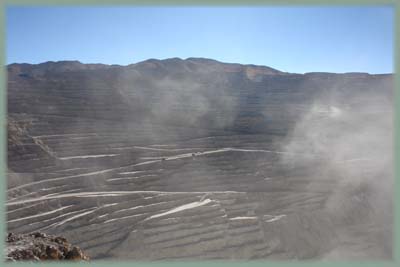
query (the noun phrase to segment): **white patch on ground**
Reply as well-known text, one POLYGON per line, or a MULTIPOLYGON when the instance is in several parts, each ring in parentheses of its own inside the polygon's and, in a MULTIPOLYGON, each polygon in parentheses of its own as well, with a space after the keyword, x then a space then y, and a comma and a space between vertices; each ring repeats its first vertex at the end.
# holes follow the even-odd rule
POLYGON ((176 149, 170 148, 172 149, 167 149, 151 147, 133 146, 129 147, 117 148, 113 148, 115 149, 122 150, 131 149, 149 150, 154 151, 183 151, 194 150, 194 148, 184 148, 176 149))
POLYGON ((96 158, 103 157, 113 157, 118 155, 120 154, 100 154, 98 155, 90 155, 74 156, 66 157, 62 157, 58 158, 61 160, 76 159, 96 158))
POLYGON ((264 219, 266 219, 265 222, 273 222, 279 220, 284 217, 286 217, 286 215, 284 214, 280 215, 264 215, 264 219))
POLYGON ((163 213, 157 214, 149 217, 148 219, 152 219, 157 218, 171 214, 179 212, 184 210, 191 209, 205 205, 211 202, 213 200, 209 199, 204 199, 206 200, 194 202, 180 206, 178 207, 163 213))
POLYGON ((230 220, 255 220, 259 218, 257 217, 233 217, 235 218, 230 218, 230 220))
POLYGON ((139 177, 125 177, 123 178, 117 178, 109 179, 105 180, 108 182, 113 181, 125 180, 129 180, 134 179, 139 177))
POLYGON ((78 136, 82 135, 91 136, 97 136, 97 133, 74 133, 72 134, 62 134, 48 135, 32 136, 35 138, 41 138, 56 137, 73 136, 78 136))
POLYGON ((120 203, 109 203, 111 204, 106 204, 101 207, 106 207, 118 205, 120 203))
POLYGON ((140 163, 139 163, 132 166, 138 166, 150 164, 162 161, 160 160, 151 160, 153 161, 148 161, 140 163))

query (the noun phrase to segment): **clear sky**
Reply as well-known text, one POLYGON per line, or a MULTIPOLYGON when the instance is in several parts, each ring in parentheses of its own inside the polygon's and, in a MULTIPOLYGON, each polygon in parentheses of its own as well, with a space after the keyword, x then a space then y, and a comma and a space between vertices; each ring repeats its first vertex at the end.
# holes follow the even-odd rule
POLYGON ((283 71, 301 73, 314 71, 388 73, 393 72, 394 26, 394 10, 391 6, 347 7, 217 7, 43 7, 11 7, 6 8, 6 43, 7 63, 39 63, 47 61, 70 60, 78 60, 84 63, 98 63, 126 65, 152 58, 162 59, 174 57, 205 57, 227 62, 263 65, 269 66, 283 71))

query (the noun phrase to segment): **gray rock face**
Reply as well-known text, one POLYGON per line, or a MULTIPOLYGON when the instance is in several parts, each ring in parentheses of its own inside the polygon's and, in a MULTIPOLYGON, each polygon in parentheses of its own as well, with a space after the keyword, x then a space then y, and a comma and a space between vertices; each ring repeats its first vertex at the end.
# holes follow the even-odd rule
POLYGON ((184 60, 175 58, 166 60, 149 60, 127 66, 87 64, 76 62, 49 62, 36 65, 14 64, 8 66, 8 115, 9 119, 7 229, 18 234, 36 231, 65 236, 71 243, 78 245, 94 259, 122 259, 145 260, 188 259, 385 259, 391 258, 392 196, 392 120, 393 78, 391 74, 374 75, 359 73, 338 74, 324 73, 290 74, 262 66, 229 64, 208 59, 192 58, 184 60))

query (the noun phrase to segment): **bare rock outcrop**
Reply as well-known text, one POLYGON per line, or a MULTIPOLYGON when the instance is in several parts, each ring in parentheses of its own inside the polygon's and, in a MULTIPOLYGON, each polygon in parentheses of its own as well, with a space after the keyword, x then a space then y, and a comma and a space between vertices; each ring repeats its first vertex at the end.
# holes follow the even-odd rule
POLYGON ((6 259, 9 261, 15 261, 24 260, 33 261, 56 260, 64 260, 85 261, 89 261, 89 256, 84 253, 79 247, 71 245, 64 237, 49 235, 39 232, 36 232, 28 234, 19 234, 9 233, 6 240, 6 259))

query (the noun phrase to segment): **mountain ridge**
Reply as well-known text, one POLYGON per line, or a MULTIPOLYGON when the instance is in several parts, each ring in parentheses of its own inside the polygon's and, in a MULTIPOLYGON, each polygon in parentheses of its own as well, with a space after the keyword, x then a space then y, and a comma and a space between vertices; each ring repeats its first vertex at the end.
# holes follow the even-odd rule
POLYGON ((120 68, 130 68, 148 64, 177 64, 184 63, 188 64, 192 63, 197 64, 220 65, 242 68, 252 68, 260 70, 268 71, 272 74, 301 75, 330 74, 337 74, 366 75, 364 74, 373 75, 393 75, 393 73, 371 73, 358 71, 344 72, 325 72, 314 71, 301 73, 293 72, 285 72, 269 66, 265 65, 224 62, 210 58, 198 57, 189 57, 185 59, 177 57, 173 57, 171 58, 159 59, 151 58, 134 63, 126 64, 128 65, 98 63, 83 63, 78 60, 47 61, 39 63, 11 63, 6 65, 7 69, 26 67, 46 67, 50 68, 59 67, 59 68, 76 66, 74 70, 82 70, 86 69, 91 70, 97 69, 120 68))

